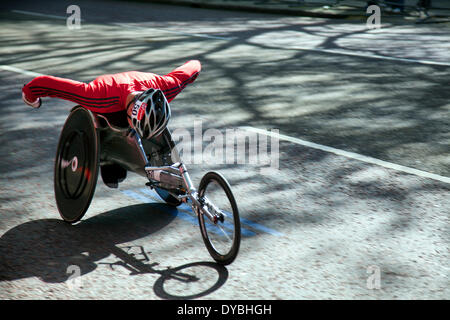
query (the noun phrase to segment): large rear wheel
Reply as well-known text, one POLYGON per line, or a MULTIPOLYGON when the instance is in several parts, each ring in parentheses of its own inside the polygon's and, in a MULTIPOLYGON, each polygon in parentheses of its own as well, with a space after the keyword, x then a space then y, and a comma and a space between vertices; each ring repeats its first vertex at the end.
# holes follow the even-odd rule
POLYGON ((80 220, 88 209, 95 191, 98 176, 99 162, 99 139, 95 127, 94 117, 90 111, 81 107, 72 110, 63 127, 59 140, 55 162, 54 173, 54 189, 57 206, 62 219, 70 223, 74 223, 80 220))

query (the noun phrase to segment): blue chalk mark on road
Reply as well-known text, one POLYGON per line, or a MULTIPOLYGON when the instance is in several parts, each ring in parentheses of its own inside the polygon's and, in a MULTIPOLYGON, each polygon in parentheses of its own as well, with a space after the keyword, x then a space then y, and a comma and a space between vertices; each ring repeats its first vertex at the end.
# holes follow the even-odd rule
MULTIPOLYGON (((199 224, 195 214, 192 209, 191 206, 185 203, 180 204, 177 208, 181 215, 182 214, 181 218, 188 221, 197 226, 199 226, 199 224), (186 215, 193 220, 185 219, 183 215, 186 215)), ((155 192, 145 188, 143 188, 138 191, 145 194, 153 199, 158 202, 163 201, 159 197, 155 192)), ((250 237, 256 234, 252 231, 241 227, 241 234, 244 236, 250 237)), ((218 234, 224 231, 217 230, 217 228, 213 228, 212 225, 207 225, 207 231, 212 232, 218 234)), ((225 222, 224 227, 230 230, 233 230, 233 226, 229 222, 225 222)), ((231 232, 227 232, 227 235, 232 236, 231 232)))
POLYGON ((266 233, 276 236, 283 236, 283 234, 273 229, 269 228, 265 226, 254 222, 244 218, 240 218, 242 224, 245 224, 253 228, 266 233))
MULTIPOLYGON (((183 204, 173 210, 167 212, 171 214, 196 226, 200 226, 199 225, 197 218, 191 215, 195 215, 189 206, 183 203, 183 204), (190 212, 186 209, 180 208, 184 205, 186 208, 190 208, 190 212)), ((147 197, 139 194, 137 192, 129 190, 121 191, 126 195, 135 199, 141 201, 145 203, 160 203, 165 204, 156 194, 157 193, 153 193, 149 190, 143 189, 140 191, 146 191, 147 197)), ((228 236, 232 236, 232 233, 224 229, 220 230, 211 226, 207 226, 207 231, 221 235, 224 231, 228 236)), ((244 236, 251 236, 255 234, 252 231, 244 230, 240 230, 244 236)), ((232 227, 230 223, 225 223, 223 227, 227 227, 232 230, 232 227)))
MULTIPOLYGON (((247 237, 251 237, 257 234, 252 230, 259 231, 278 237, 284 234, 260 224, 244 218, 241 218, 241 230, 242 236, 247 237)), ((121 190, 121 192, 127 196, 135 199, 142 202, 147 203, 165 203, 157 194, 157 193, 149 189, 143 188, 138 190, 141 193, 131 190, 121 190)), ((188 222, 196 226, 199 226, 198 221, 195 214, 187 203, 183 203, 175 209, 177 210, 175 211, 168 212, 175 215, 179 218, 188 222)), ((232 228, 231 224, 225 223, 224 227, 232 228)), ((217 231, 214 227, 212 230, 207 230, 217 233, 217 231)))

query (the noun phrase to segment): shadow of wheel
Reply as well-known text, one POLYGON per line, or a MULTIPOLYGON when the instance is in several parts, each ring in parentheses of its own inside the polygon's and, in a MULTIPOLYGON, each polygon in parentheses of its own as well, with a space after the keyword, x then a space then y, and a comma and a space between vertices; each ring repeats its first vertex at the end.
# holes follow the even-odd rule
POLYGON ((164 271, 161 276, 154 284, 154 293, 161 298, 171 300, 184 300, 200 298, 213 292, 222 286, 228 280, 228 270, 222 265, 211 262, 197 262, 184 265, 164 271), (189 292, 194 291, 194 293, 189 292))

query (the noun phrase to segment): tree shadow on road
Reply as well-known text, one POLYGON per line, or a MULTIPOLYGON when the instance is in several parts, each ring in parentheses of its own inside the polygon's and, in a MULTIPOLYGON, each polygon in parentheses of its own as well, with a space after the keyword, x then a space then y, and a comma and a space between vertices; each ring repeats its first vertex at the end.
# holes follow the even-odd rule
MULTIPOLYGON (((95 270, 102 264, 109 265, 113 271, 115 266, 120 266, 130 271, 130 275, 149 274, 160 275, 153 287, 155 294, 164 299, 191 299, 207 295, 221 287, 226 281, 228 277, 228 270, 221 265, 210 262, 196 262, 172 268, 157 267, 160 263, 150 261, 148 249, 140 245, 125 246, 120 244, 153 235, 168 225, 177 217, 178 210, 164 204, 152 203, 125 207, 109 211, 85 220, 75 225, 69 225, 61 220, 53 219, 34 220, 17 226, 6 232, 0 239, 0 281, 10 281, 32 277, 37 277, 46 283, 63 283, 72 278, 73 270, 68 266, 75 266, 79 272, 81 277, 95 270), (181 293, 175 294, 166 290, 165 286, 168 282, 178 284, 183 284, 181 293), (112 254, 119 260, 112 263, 100 262, 112 254), (205 280, 204 273, 216 278, 205 280), (190 286, 194 287, 195 293, 189 290, 190 286), (203 273, 199 273, 196 269, 202 269, 203 273)), ((148 247, 162 246, 149 237, 148 247)))
MULTIPOLYGON (((4 63, 9 65, 30 63, 43 65, 40 71, 57 68, 56 76, 69 77, 78 80, 91 79, 100 74, 124 71, 122 67, 126 60, 127 69, 158 72, 164 72, 190 58, 200 59, 205 67, 198 80, 173 105, 174 114, 207 114, 205 107, 223 114, 210 124, 216 127, 249 125, 263 127, 279 128, 280 132, 314 142, 445 175, 450 171, 444 157, 449 153, 446 138, 448 123, 448 95, 442 87, 446 80, 448 67, 378 60, 368 58, 315 52, 315 48, 364 52, 395 57, 405 54, 399 47, 408 48, 417 58, 430 59, 435 42, 424 42, 417 48, 417 33, 404 33, 371 38, 371 31, 365 28, 347 29, 332 21, 318 19, 313 21, 277 23, 269 16, 256 16, 249 22, 241 18, 229 17, 219 21, 223 35, 233 40, 216 42, 200 38, 172 38, 172 33, 146 35, 139 39, 130 38, 128 32, 110 24, 93 25, 88 37, 82 38, 81 34, 74 33, 67 37, 47 29, 34 29, 32 39, 19 39, 13 34, 0 41, 5 46, 18 47, 4 56, 4 63), (45 48, 39 55, 32 55, 20 48, 39 45, 45 48), (235 114, 243 114, 239 118, 232 116, 232 124, 219 121, 235 114), (276 32, 283 35, 278 43, 273 39, 276 32), (380 41, 380 47, 370 46, 371 41, 380 41), (303 50, 301 40, 313 50, 303 50), (357 40, 360 35, 369 38, 357 40), (91 35, 100 35, 92 40, 91 35)), ((204 31, 211 21, 193 16, 185 16, 182 21, 172 21, 169 30, 204 31)), ((33 20, 29 17, 19 17, 13 22, 22 29, 33 20)), ((152 30, 161 26, 155 21, 144 26, 152 30)), ((428 31, 419 29, 421 38, 426 39, 428 31)), ((59 22, 46 22, 57 28, 59 22)))
MULTIPOLYGON (((206 116, 210 127, 222 129, 231 127, 248 126, 279 128, 281 133, 317 143, 448 176, 450 168, 446 161, 448 153, 448 91, 443 90, 448 78, 448 66, 424 65, 318 52, 313 49, 345 49, 401 58, 403 47, 417 58, 432 59, 432 52, 440 53, 445 50, 430 50, 436 42, 431 31, 416 29, 420 32, 389 34, 389 28, 384 28, 386 36, 355 41, 359 37, 370 35, 371 31, 364 28, 349 29, 329 20, 300 21, 279 23, 280 17, 252 16, 251 21, 243 17, 231 17, 227 14, 219 22, 215 16, 208 17, 188 14, 181 19, 149 21, 142 26, 153 30, 151 35, 130 38, 129 32, 113 25, 98 23, 91 26, 88 33, 73 33, 67 36, 55 32, 62 25, 57 21, 45 22, 53 28, 35 28, 30 30, 31 38, 23 39, 12 34, 0 41, 3 45, 15 49, 5 54, 4 63, 24 67, 33 66, 33 71, 57 70, 55 75, 83 80, 102 74, 134 69, 164 72, 190 58, 200 59, 204 67, 202 76, 172 104, 175 117, 206 116), (155 29, 164 26, 169 30, 218 35, 233 39, 229 41, 213 41, 209 39, 177 36, 172 33, 158 34, 155 29), (380 46, 371 46, 372 40, 379 41, 380 46), (303 43, 313 50, 301 50, 303 43), (423 40, 418 47, 417 39, 419 34, 423 40), (37 48, 36 55, 30 54, 31 48, 37 48)), ((327 153, 308 151, 290 145, 282 147, 281 169, 303 168, 291 173, 291 184, 286 184, 281 178, 273 177, 268 185, 264 185, 269 179, 256 173, 236 182, 242 184, 249 182, 261 184, 257 191, 268 193, 277 187, 280 194, 295 185, 320 179, 317 170, 327 164, 327 153), (311 163, 317 164, 310 174, 305 171, 311 163)), ((387 185, 380 189, 375 182, 363 182, 352 184, 350 194, 367 199, 397 198, 400 203, 406 198, 402 193, 393 193, 394 187, 387 185)), ((337 173, 324 172, 326 178, 325 185, 332 184, 364 171, 365 166, 354 165, 337 173)), ((14 23, 18 29, 26 29, 36 18, 14 16, 3 21, 14 23)), ((329 198, 328 189, 309 186, 304 192, 317 198, 329 198)), ((51 119, 64 112, 45 108, 40 109, 51 119)), ((52 128, 44 136, 55 135, 52 128)), ((267 219, 278 219, 274 215, 267 214, 267 219)), ((134 14, 132 22, 140 21, 134 14)))

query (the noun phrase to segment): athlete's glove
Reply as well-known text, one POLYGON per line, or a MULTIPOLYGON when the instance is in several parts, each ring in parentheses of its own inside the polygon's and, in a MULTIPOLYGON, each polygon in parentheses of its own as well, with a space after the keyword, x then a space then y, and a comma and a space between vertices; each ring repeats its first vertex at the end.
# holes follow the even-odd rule
POLYGON ((41 106, 41 98, 37 98, 34 102, 31 102, 27 100, 24 93, 22 91, 22 97, 24 102, 28 105, 32 107, 37 109, 38 108, 41 106))

